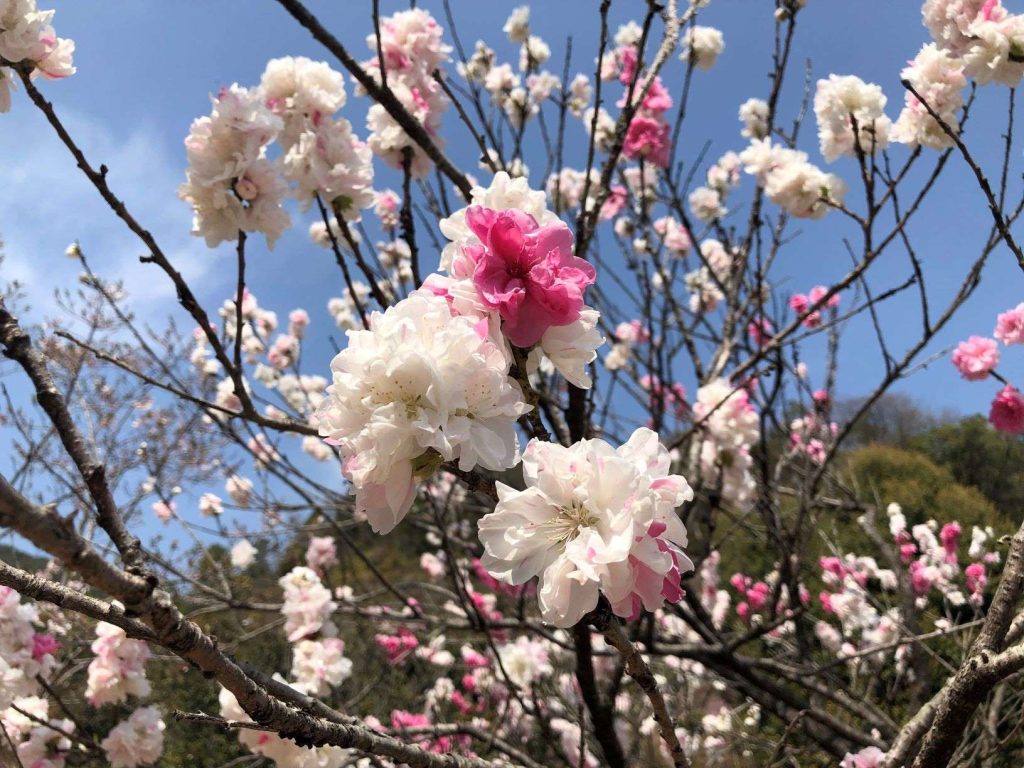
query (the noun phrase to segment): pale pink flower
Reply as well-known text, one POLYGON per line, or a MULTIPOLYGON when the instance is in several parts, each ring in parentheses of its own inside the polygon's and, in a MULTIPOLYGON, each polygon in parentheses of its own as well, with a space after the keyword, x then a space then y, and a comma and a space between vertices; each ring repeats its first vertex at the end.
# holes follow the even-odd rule
POLYGON ((681 598, 680 577, 693 566, 682 550, 686 543, 686 532, 674 509, 692 496, 692 490, 681 476, 668 474, 670 459, 654 432, 639 428, 626 444, 616 449, 603 440, 585 440, 568 447, 532 440, 524 453, 523 466, 526 489, 520 492, 498 482, 498 506, 479 521, 479 534, 485 550, 482 564, 497 580, 521 586, 535 576, 540 576, 539 599, 544 620, 561 627, 572 626, 597 604, 599 591, 605 593, 617 614, 631 618, 642 609, 655 610, 667 600, 673 602, 681 598))
POLYGON ((220 497, 211 493, 204 493, 199 500, 199 510, 204 517, 220 516, 223 512, 223 503, 220 497))
POLYGON ((970 381, 984 380, 994 368, 998 365, 1000 357, 996 341, 985 337, 971 336, 968 340, 961 342, 954 351, 951 359, 963 378, 970 381))
POLYGON ((153 511, 160 520, 165 523, 169 522, 174 515, 176 506, 174 502, 157 501, 152 506, 153 511))
POLYGON ((116 725, 101 743, 111 768, 133 768, 154 763, 159 759, 163 751, 165 725, 157 708, 150 706, 135 710, 129 718, 116 725))
POLYGON ((123 701, 129 696, 145 697, 150 694, 150 685, 145 675, 145 664, 149 657, 149 649, 145 642, 128 638, 123 629, 105 622, 99 622, 96 627, 96 639, 90 647, 95 656, 89 665, 85 697, 95 707, 123 701))
POLYGON ((1024 344, 1024 302, 998 316, 994 336, 1005 345, 1018 344, 1024 344))
POLYGON ((320 574, 324 574, 328 568, 338 563, 337 551, 334 539, 329 536, 322 537, 312 536, 309 541, 306 553, 306 562, 308 567, 320 574))
POLYGON ((874 746, 870 746, 861 750, 855 754, 849 752, 840 763, 840 768, 880 768, 886 755, 882 750, 874 746))

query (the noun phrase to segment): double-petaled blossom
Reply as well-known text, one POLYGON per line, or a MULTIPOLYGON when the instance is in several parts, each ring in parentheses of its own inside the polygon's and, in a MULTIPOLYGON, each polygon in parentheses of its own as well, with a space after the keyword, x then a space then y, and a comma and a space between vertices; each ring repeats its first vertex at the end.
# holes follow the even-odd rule
POLYGON ((989 417, 990 423, 999 431, 1014 434, 1024 433, 1024 399, 1019 390, 1008 384, 997 394, 991 405, 989 417))
MULTIPOLYGON (((76 70, 72 62, 75 45, 72 40, 57 37, 51 23, 55 14, 53 10, 38 11, 36 0, 4 0, 0 5, 0 57, 14 63, 28 62, 33 65, 30 71, 30 77, 42 76, 47 79, 61 79, 74 74, 76 70)), ((0 112, 7 112, 10 107, 10 89, 14 82, 14 76, 4 67, 0 72, 0 112)))
POLYGON ((971 26, 983 15, 993 19, 1000 10, 1004 16, 1005 12, 1000 6, 998 0, 925 0, 922 9, 922 22, 938 45, 956 55, 962 54, 972 43, 971 26))
POLYGON ((605 594, 617 614, 631 618, 643 608, 652 610, 681 597, 680 576, 693 567, 685 552, 686 532, 674 509, 692 497, 692 491, 682 476, 669 474, 670 459, 653 431, 641 428, 619 449, 600 439, 585 440, 568 447, 532 440, 523 456, 524 492, 499 483, 496 509, 479 521, 479 534, 485 550, 482 564, 498 580, 518 586, 539 575, 539 599, 544 620, 561 627, 572 626, 597 605, 599 593, 605 594))
MULTIPOLYGON (((320 768, 340 768, 350 762, 352 755, 348 750, 333 746, 326 746, 314 748, 299 746, 293 740, 282 737, 276 733, 265 731, 242 728, 238 730, 239 741, 256 755, 260 755, 272 761, 275 765, 283 767, 320 768)), ((223 688, 219 692, 219 710, 221 717, 229 720, 249 722, 251 719, 231 692, 223 688)))
POLYGON ((839 76, 834 74, 818 81, 814 102, 814 109, 817 120, 820 149, 825 159, 830 162, 844 155, 856 155, 858 148, 863 155, 868 156, 887 147, 891 121, 884 113, 886 98, 880 86, 866 83, 856 76, 839 76))
MULTIPOLYGON (((442 42, 443 29, 426 10, 412 9, 382 18, 380 22, 380 47, 379 54, 377 33, 367 36, 367 44, 376 54, 363 65, 372 76, 381 79, 380 62, 384 62, 388 90, 421 125, 437 146, 444 146, 440 135, 440 119, 449 102, 440 84, 434 80, 433 73, 448 58, 451 48, 442 42)), ((372 152, 393 168, 401 169, 408 153, 410 172, 416 177, 423 177, 433 164, 416 142, 410 137, 383 105, 374 103, 367 112, 367 127, 370 132, 367 143, 372 152)))
POLYGON ((963 60, 965 74, 980 84, 996 82, 1015 87, 1024 75, 1024 16, 1008 13, 999 0, 926 0, 922 10, 923 21, 940 49, 963 60))
POLYGON ((524 179, 512 179, 503 172, 496 174, 489 188, 474 187, 472 205, 441 221, 441 230, 452 242, 443 249, 440 268, 449 274, 434 274, 425 281, 424 291, 447 298, 454 314, 473 317, 516 346, 533 347, 527 371, 541 370, 548 374, 553 368, 575 386, 590 387, 586 366, 596 358, 596 350, 605 341, 597 328, 599 313, 583 304, 583 291, 594 281, 594 270, 587 262, 572 255, 572 234, 546 207, 544 193, 531 190, 524 179))
POLYGON ((407 513, 414 498, 417 478, 429 475, 443 461, 454 461, 465 472, 479 465, 498 472, 515 464, 519 455, 515 421, 529 409, 518 384, 508 376, 510 361, 504 349, 489 335, 487 324, 476 317, 455 315, 444 297, 418 293, 371 317, 369 330, 348 332, 349 344, 332 362, 333 382, 315 417, 321 435, 341 450, 344 473, 355 489, 357 510, 366 515, 374 531, 389 532, 407 513))
POLYGON ((297 566, 277 581, 284 591, 281 612, 286 617, 285 632, 290 642, 295 642, 314 635, 332 636, 336 635, 336 629, 329 619, 337 606, 328 589, 324 587, 318 575, 308 567, 297 566))
POLYGON ((622 150, 623 156, 629 159, 636 159, 641 158, 654 165, 662 168, 667 167, 669 160, 670 138, 670 127, 665 121, 651 116, 639 115, 632 119, 627 130, 622 150))
POLYGON ((18 593, 7 587, 0 587, 0 708, 6 708, 14 697, 34 695, 38 689, 37 675, 48 676, 55 665, 54 653, 56 649, 55 645, 44 639, 36 630, 35 625, 39 623, 39 614, 35 606, 21 601, 18 593))
POLYGON ((1024 302, 998 315, 995 329, 993 334, 999 341, 1008 346, 1014 344, 1024 344, 1024 302))
POLYGON ((331 688, 341 685, 351 674, 353 666, 352 661, 344 655, 345 644, 340 638, 328 637, 318 640, 301 640, 292 647, 293 657, 291 670, 292 686, 312 696, 322 697, 329 695, 331 688))
POLYGON ((952 146, 953 142, 940 123, 931 116, 932 111, 955 134, 959 128, 959 110, 963 106, 962 91, 966 81, 961 60, 950 55, 932 43, 922 47, 917 55, 901 73, 901 79, 909 83, 920 97, 908 90, 905 97, 905 106, 889 133, 892 141, 906 144, 911 147, 922 146, 939 149, 952 146))
POLYGON ((565 326, 577 320, 584 305, 583 292, 595 279, 594 267, 572 254, 573 237, 567 226, 559 222, 542 226, 531 216, 516 209, 499 211, 479 206, 470 206, 466 213, 466 224, 480 243, 463 246, 463 256, 473 264, 472 280, 484 305, 496 311, 503 320, 502 331, 512 344, 524 348, 533 347, 551 326, 565 326))
POLYGON ((107 622, 99 622, 96 627, 96 639, 90 647, 95 656, 89 665, 85 697, 95 707, 123 701, 129 696, 144 697, 150 694, 150 685, 145 673, 145 664, 149 657, 149 649, 144 641, 128 638, 124 630, 107 622))
POLYGON ((997 343, 994 339, 976 336, 972 336, 957 346, 952 355, 952 361, 964 379, 971 381, 985 380, 999 363, 1000 356, 997 343))
POLYGON ((112 768, 134 768, 155 763, 163 753, 165 724, 158 709, 152 706, 137 709, 125 720, 114 727, 100 744, 112 768))
POLYGON ((309 568, 320 574, 325 573, 327 569, 338 563, 337 553, 334 538, 329 536, 320 537, 312 536, 309 541, 306 553, 306 563, 309 568))
POLYGON ((823 217, 832 205, 841 204, 847 188, 845 183, 837 175, 825 173, 809 162, 806 153, 772 143, 771 137, 753 141, 739 156, 745 171, 755 177, 769 199, 795 217, 817 219, 823 217))
POLYGON ((266 106, 261 91, 233 85, 222 90, 213 100, 214 107, 210 116, 195 120, 185 141, 188 159, 187 180, 179 189, 179 196, 194 208, 193 234, 203 236, 209 246, 236 239, 239 231, 262 232, 271 246, 290 224, 290 217, 281 205, 288 190, 276 164, 267 158, 266 149, 282 129, 284 122, 266 106))
POLYGON ((242 539, 233 546, 230 551, 230 560, 232 565, 241 570, 245 570, 253 563, 258 552, 257 548, 247 539, 242 539))
POLYGON ((768 128, 769 106, 763 99, 749 98, 739 108, 739 119, 744 125, 740 135, 752 139, 762 139, 768 135, 768 128))
POLYGON ((840 764, 840 768, 881 768, 886 755, 880 748, 873 746, 869 746, 856 753, 849 753, 845 756, 840 764))
POLYGON ((702 70, 710 70, 725 47, 724 37, 721 31, 712 27, 696 25, 687 29, 681 40, 682 52, 679 57, 685 62, 690 62, 694 66, 702 70))

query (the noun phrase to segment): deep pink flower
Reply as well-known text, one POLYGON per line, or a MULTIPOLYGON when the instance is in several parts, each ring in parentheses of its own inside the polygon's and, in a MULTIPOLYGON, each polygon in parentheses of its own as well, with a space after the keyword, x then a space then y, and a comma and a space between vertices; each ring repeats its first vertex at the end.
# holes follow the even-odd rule
POLYGON ((962 531, 961 526, 956 522, 951 522, 944 525, 940 532, 940 539, 946 554, 946 559, 948 563, 955 564, 957 561, 957 552, 959 541, 962 531))
POLYGON ((466 213, 466 223, 482 244, 466 246, 463 250, 475 264, 472 278, 482 302, 499 313, 504 322, 503 331, 512 344, 524 348, 535 346, 549 327, 568 325, 579 318, 585 288, 594 282, 596 274, 590 263, 572 255, 572 234, 564 223, 558 222, 540 227, 532 216, 515 209, 497 211, 480 206, 470 206, 466 213))
POLYGON ((999 431, 1014 434, 1021 434, 1024 430, 1024 400, 1019 391, 1007 384, 998 394, 992 403, 989 418, 990 423, 999 431))
POLYGON ((616 51, 616 55, 621 67, 619 74, 619 80, 624 85, 628 85, 632 80, 634 76, 638 62, 638 50, 633 46, 622 46, 616 51))
POLYGON ((997 323, 993 335, 1005 345, 1018 344, 1024 344, 1024 302, 1016 307, 1000 314, 997 319, 997 323))
POLYGON ((52 634, 46 633, 38 633, 33 636, 32 658, 38 662, 41 662, 44 656, 55 654, 59 647, 59 644, 52 634))
POLYGON ((649 162, 661 168, 667 167, 669 160, 669 128, 668 124, 650 117, 636 116, 631 122, 627 131, 623 148, 623 155, 630 160, 642 156, 649 162))
POLYGON ((961 342, 954 351, 951 358, 953 363, 959 370, 963 378, 972 381, 982 380, 988 377, 989 373, 999 364, 999 353, 996 341, 992 339, 976 336, 971 336, 968 340, 961 342))
POLYGON ((966 585, 969 592, 974 593, 979 593, 983 591, 987 583, 986 570, 984 564, 979 562, 975 562, 968 565, 965 569, 966 585))

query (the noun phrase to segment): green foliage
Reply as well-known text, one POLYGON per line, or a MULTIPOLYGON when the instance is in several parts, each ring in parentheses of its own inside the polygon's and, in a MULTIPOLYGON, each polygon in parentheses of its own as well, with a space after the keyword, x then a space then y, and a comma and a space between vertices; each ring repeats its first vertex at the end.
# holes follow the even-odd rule
POLYGON ((935 461, 948 469, 957 482, 971 486, 985 495, 1003 515, 1014 518, 1024 509, 1024 442, 1020 438, 995 431, 982 416, 977 415, 963 419, 957 423, 943 424, 913 438, 909 445, 929 455, 935 461))
POLYGON ((931 518, 941 522, 956 520, 967 530, 973 525, 983 526, 996 524, 1002 517, 991 502, 977 489, 960 484, 948 469, 936 463, 922 453, 881 445, 872 445, 853 451, 846 459, 846 465, 863 501, 876 504, 881 512, 891 501, 900 504, 910 524, 922 523, 931 518))

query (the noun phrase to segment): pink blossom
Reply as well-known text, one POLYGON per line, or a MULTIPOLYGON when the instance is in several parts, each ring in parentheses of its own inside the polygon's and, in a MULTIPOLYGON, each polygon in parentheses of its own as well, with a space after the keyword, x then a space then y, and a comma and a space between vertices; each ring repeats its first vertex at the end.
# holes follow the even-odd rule
POLYGON ((1024 302, 1014 308, 1000 314, 997 319, 997 323, 993 335, 1005 345, 1018 344, 1024 344, 1024 302))
POLYGON ((615 59, 620 63, 621 67, 619 74, 619 80, 624 85, 628 85, 632 80, 636 72, 636 68, 638 63, 638 54, 637 49, 633 46, 622 46, 616 52, 615 59))
POLYGON ((622 185, 615 185, 611 189, 609 194, 602 205, 599 215, 602 220, 608 220, 613 218, 620 213, 627 203, 627 190, 622 185))
POLYGON ((764 318, 758 318, 748 324, 748 333, 755 345, 762 347, 771 339, 774 334, 774 328, 770 321, 764 318))
POLYGON ((855 754, 849 753, 845 756, 840 765, 840 768, 880 768, 886 755, 882 750, 874 746, 870 746, 861 750, 855 754))
POLYGON ((962 530, 960 525, 956 521, 945 524, 940 531, 940 540, 946 553, 946 561, 954 565, 957 561, 957 551, 959 540, 962 530))
POLYGON ((397 635, 377 634, 374 639, 377 644, 385 650, 390 664, 394 665, 401 661, 419 646, 419 640, 407 629, 400 627, 397 635))
POLYGON ((337 551, 333 537, 315 537, 310 537, 306 553, 306 563, 308 567, 319 574, 323 575, 329 567, 338 563, 337 551))
POLYGON ((467 645, 463 645, 461 649, 461 655, 464 662, 471 668, 485 668, 490 666, 490 662, 488 658, 467 645))
POLYGON ((33 636, 32 651, 32 658, 38 662, 42 662, 45 655, 52 655, 56 653, 59 647, 59 643, 53 635, 48 633, 37 633, 33 636))
POLYGON ((669 124, 650 117, 636 116, 631 122, 627 131, 622 152, 625 158, 632 159, 642 157, 651 163, 662 168, 667 167, 669 160, 669 124))
POLYGON ((304 335, 305 331, 310 321, 309 315, 307 311, 300 308, 291 311, 289 315, 289 335, 300 340, 304 335))
POLYGON ((174 515, 176 506, 174 502, 168 502, 158 501, 153 504, 152 508, 158 519, 165 523, 169 522, 174 515))
POLYGON ((989 418, 990 423, 999 431, 1014 434, 1021 434, 1024 430, 1024 398, 1017 389, 1008 384, 998 393, 992 403, 989 418))
POLYGON ((977 594, 982 592, 986 586, 987 580, 985 565, 979 562, 975 562, 968 565, 965 569, 966 585, 969 592, 977 594))
POLYGON ((999 361, 999 354, 996 341, 992 339, 976 336, 971 336, 968 340, 961 342, 954 351, 951 359, 963 378, 970 381, 984 380, 997 365, 999 361))
POLYGON ((932 579, 928 572, 926 564, 921 560, 915 560, 909 565, 909 570, 911 585, 915 593, 920 596, 927 594, 932 585, 932 579))
MULTIPOLYGON (((811 304, 815 304, 821 301, 828 292, 829 288, 819 285, 814 287, 809 291, 808 298, 811 304)), ((825 306, 833 309, 839 306, 841 298, 839 293, 835 293, 825 302, 825 306)))
POLYGON ((475 265, 472 278, 484 305, 496 310, 504 321, 503 331, 513 345, 525 348, 534 346, 550 327, 567 325, 577 320, 584 305, 583 292, 595 279, 596 273, 590 264, 572 254, 572 236, 567 226, 560 222, 540 226, 532 216, 516 209, 497 211, 480 206, 470 206, 466 212, 466 223, 482 244, 464 246, 464 252, 475 265))

